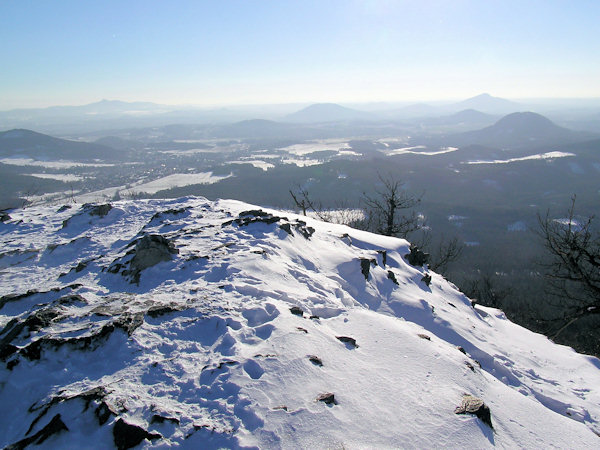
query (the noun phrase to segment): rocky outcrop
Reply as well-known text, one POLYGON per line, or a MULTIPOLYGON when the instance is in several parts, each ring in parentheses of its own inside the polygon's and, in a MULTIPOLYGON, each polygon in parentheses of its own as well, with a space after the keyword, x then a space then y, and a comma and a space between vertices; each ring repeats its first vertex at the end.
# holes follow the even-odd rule
POLYGON ((132 242, 129 246, 136 245, 124 257, 114 261, 107 270, 112 273, 117 273, 121 272, 122 275, 130 277, 131 281, 135 283, 139 283, 140 276, 142 271, 161 262, 172 260, 172 255, 178 254, 179 250, 175 248, 174 243, 170 240, 161 235, 155 234, 148 234, 136 241, 132 242))
POLYGON ((480 399, 474 396, 468 394, 464 394, 461 405, 454 410, 455 414, 470 414, 474 415, 479 418, 482 422, 486 424, 493 429, 491 419, 491 415, 489 407, 480 399))
POLYGON ((430 254, 424 252, 414 245, 411 245, 410 249, 410 253, 406 254, 405 258, 409 264, 416 267, 420 267, 428 263, 430 254))
POLYGON ((279 223, 279 228, 281 229, 290 235, 294 235, 294 231, 296 231, 306 239, 309 239, 315 231, 313 227, 307 226, 306 222, 299 219, 291 221, 286 217, 275 216, 262 210, 248 210, 240 213, 236 219, 225 222, 222 226, 227 226, 233 224, 235 224, 240 227, 244 227, 253 224, 261 223, 266 224, 272 224, 279 223))
POLYGON ((118 450, 124 450, 134 447, 139 444, 145 439, 151 440, 160 439, 162 436, 156 433, 150 433, 141 427, 127 423, 121 418, 119 418, 113 428, 113 433, 114 443, 118 450))

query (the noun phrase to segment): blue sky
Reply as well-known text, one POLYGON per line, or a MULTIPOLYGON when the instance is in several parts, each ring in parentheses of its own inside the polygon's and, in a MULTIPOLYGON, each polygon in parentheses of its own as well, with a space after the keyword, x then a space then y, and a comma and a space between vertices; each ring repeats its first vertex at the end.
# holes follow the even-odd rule
POLYGON ((600 97, 600 1, 425 0, 405 1, 312 0, 130 1, 95 0, 19 1, 0 1, 0 109, 65 104, 84 104, 104 99, 202 105, 303 102, 419 101, 466 98, 484 92, 507 98, 548 97, 600 97))

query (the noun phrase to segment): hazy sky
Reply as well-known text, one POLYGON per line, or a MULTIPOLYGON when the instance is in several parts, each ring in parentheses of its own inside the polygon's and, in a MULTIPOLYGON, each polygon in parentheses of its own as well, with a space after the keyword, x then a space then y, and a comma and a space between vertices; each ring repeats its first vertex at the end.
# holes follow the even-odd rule
POLYGON ((459 99, 485 92, 508 98, 539 97, 600 97, 600 1, 457 0, 439 1, 268 0, 160 1, 92 0, 20 1, 2 0, 0 4, 0 109, 61 104, 84 104, 104 99, 135 100, 174 104, 187 103, 196 105, 332 101, 336 102, 459 99))

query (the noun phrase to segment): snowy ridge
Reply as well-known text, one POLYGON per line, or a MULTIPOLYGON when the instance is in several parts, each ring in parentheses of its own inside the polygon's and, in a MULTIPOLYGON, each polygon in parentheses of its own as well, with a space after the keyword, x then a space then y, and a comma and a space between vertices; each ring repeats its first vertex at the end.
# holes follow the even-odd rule
POLYGON ((200 197, 174 200, 118 201, 109 206, 37 207, 7 212, 0 226, 0 446, 38 444, 50 448, 168 447, 201 448, 338 448, 395 447, 406 448, 463 447, 590 448, 600 446, 600 360, 579 354, 509 322, 500 310, 476 306, 439 275, 407 263, 408 242, 232 201, 211 202, 200 197), (490 408, 492 428, 474 415, 453 413, 466 393, 478 397, 490 408))

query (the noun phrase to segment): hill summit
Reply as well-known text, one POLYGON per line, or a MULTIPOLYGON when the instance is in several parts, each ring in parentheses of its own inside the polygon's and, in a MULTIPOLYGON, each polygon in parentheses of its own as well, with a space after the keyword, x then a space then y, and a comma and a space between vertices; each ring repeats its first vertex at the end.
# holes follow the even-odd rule
POLYGON ((542 115, 532 112, 516 112, 504 116, 495 123, 482 129, 449 136, 448 140, 456 145, 468 145, 475 144, 498 148, 502 147, 511 148, 522 148, 554 144, 555 145, 587 140, 591 138, 588 133, 578 132, 561 127, 542 115))
POLYGON ((314 104, 286 116, 284 121, 291 122, 309 123, 328 122, 334 122, 360 120, 367 120, 372 117, 369 113, 349 108, 333 103, 317 103, 319 104, 314 104))
POLYGON ((97 159, 114 159, 118 160, 122 159, 122 153, 104 145, 62 139, 53 137, 26 129, 13 129, 4 132, 0 132, 0 157, 26 157, 47 160, 69 159, 73 160, 82 161, 97 159))
POLYGON ((590 448, 598 446, 600 427, 600 361, 574 352, 510 322, 501 311, 476 305, 411 255, 417 252, 405 241, 229 200, 209 201, 201 197, 172 200, 123 201, 99 205, 43 206, 5 212, 0 223, 0 446, 14 449, 40 443, 53 448, 119 448, 165 446, 189 448, 460 447, 590 448))

